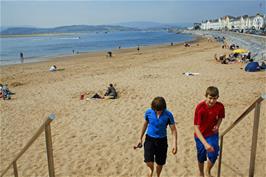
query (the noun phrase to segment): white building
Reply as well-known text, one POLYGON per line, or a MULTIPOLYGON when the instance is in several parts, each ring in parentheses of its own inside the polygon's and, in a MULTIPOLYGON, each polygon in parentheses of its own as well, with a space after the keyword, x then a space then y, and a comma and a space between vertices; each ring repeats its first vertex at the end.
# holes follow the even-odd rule
POLYGON ((260 29, 266 26, 266 16, 264 15, 258 14, 255 16, 250 16, 246 15, 237 17, 229 16, 225 16, 218 19, 210 20, 203 21, 200 26, 201 26, 201 29, 206 30, 230 30, 237 29, 241 30, 250 29, 260 29))
POLYGON ((262 28, 264 24, 264 19, 262 15, 258 14, 256 16, 252 17, 252 21, 251 19, 252 23, 252 27, 250 28, 258 29, 262 28))

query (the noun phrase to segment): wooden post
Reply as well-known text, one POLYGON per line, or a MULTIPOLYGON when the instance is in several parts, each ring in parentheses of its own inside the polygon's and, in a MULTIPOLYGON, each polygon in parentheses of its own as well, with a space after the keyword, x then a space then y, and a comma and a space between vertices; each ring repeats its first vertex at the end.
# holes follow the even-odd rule
POLYGON ((220 177, 221 171, 221 167, 222 157, 223 143, 223 136, 221 136, 220 139, 220 151, 218 164, 218 168, 217 177, 220 177))
MULTIPOLYGON (((45 126, 45 130, 46 144, 47 153, 48 163, 49 177, 55 177, 54 166, 53 155, 52 142, 51 131, 50 124, 48 124, 45 126)), ((55 117, 56 116, 51 114, 48 118, 53 120, 55 117)))
POLYGON ((256 152, 257 144, 258 130, 259 126, 260 110, 260 103, 257 103, 255 109, 254 118, 253 129, 252 140, 251 151, 250 160, 249 173, 249 177, 253 177, 254 176, 255 166, 256 152))
POLYGON ((16 161, 13 162, 14 176, 17 177, 18 177, 18 173, 16 161))
MULTIPOLYGON (((52 158, 51 162, 48 161, 48 165, 52 163, 51 167, 52 166, 53 168, 53 156, 51 155, 50 154, 52 154, 50 151, 52 150, 52 142, 51 135, 50 124, 55 118, 55 114, 50 114, 48 117, 47 121, 46 119, 45 121, 34 135, 25 146, 14 159, 2 173, 0 176, 1 177, 3 177, 5 174, 13 164, 14 173, 15 177, 18 177, 17 165, 16 164, 17 161, 26 151, 33 143, 39 136, 44 130, 45 129, 48 138, 46 138, 46 142, 48 145, 47 144, 47 150, 48 160, 50 157, 52 158), (49 151, 51 153, 48 155, 48 153, 49 151), (47 129, 47 125, 49 126, 47 129), (49 144, 50 146, 49 148, 48 146, 49 144)), ((53 177, 55 176, 53 175, 49 175, 53 177)), ((50 167, 49 165, 49 169, 50 170, 50 167)), ((51 172, 49 171, 49 173, 51 172)))

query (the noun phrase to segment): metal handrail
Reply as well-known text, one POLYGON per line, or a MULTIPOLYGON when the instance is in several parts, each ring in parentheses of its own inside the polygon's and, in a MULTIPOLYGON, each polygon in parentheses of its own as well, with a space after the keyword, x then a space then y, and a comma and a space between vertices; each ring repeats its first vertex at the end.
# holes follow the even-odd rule
POLYGON ((256 151, 257 143, 258 132, 260 113, 260 105, 262 101, 266 99, 266 94, 263 94, 254 101, 238 118, 224 131, 220 134, 220 152, 218 164, 218 170, 217 177, 220 177, 221 173, 222 152, 223 148, 223 139, 225 135, 241 121, 247 115, 254 109, 255 109, 254 120, 253 128, 251 152, 250 158, 249 177, 253 177, 254 176, 255 166, 256 151))
POLYGON ((55 114, 50 114, 38 130, 25 146, 14 159, 9 165, 3 172, 1 175, 1 177, 3 177, 5 173, 9 170, 9 168, 13 165, 14 172, 14 176, 17 177, 18 177, 17 163, 16 163, 17 161, 26 151, 34 142, 40 135, 43 131, 45 131, 46 143, 47 153, 48 163, 49 175, 50 177, 54 177, 54 168, 53 157, 52 146, 51 131, 50 124, 55 118, 55 114))

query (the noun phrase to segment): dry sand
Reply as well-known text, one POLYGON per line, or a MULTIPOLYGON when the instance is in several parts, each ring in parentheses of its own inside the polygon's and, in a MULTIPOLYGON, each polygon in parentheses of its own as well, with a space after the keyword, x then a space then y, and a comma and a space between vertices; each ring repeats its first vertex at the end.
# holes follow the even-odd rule
MULTIPOLYGON (((220 90, 220 101, 224 103, 226 110, 226 117, 222 123, 220 131, 224 130, 259 96, 265 92, 265 72, 248 73, 243 71, 244 64, 239 63, 235 64, 223 65, 215 62, 213 58, 214 53, 229 53, 217 43, 201 40, 186 49, 183 45, 169 46, 160 46, 141 48, 140 53, 135 49, 123 49, 119 51, 113 51, 113 58, 106 58, 105 53, 84 54, 54 59, 50 61, 1 67, 0 83, 9 83, 10 90, 16 93, 11 100, 0 100, 1 116, 1 165, 0 169, 1 173, 26 144, 50 113, 55 113, 57 118, 51 123, 55 169, 56 177, 106 176, 123 177, 134 176, 138 177, 146 175, 146 167, 143 161, 143 149, 133 150, 133 146, 138 140, 145 110, 150 107, 150 103, 155 96, 162 96, 166 99, 168 108, 174 115, 178 132, 178 152, 174 157, 169 150, 167 163, 162 172, 162 177, 186 177, 197 176, 197 166, 195 146, 193 136, 193 117, 195 105, 204 98, 204 92, 209 85, 216 85, 220 90), (119 99, 113 100, 80 100, 80 93, 87 93, 86 97, 91 97, 95 92, 103 94, 109 83, 113 83, 119 92, 119 99), (52 63, 65 70, 52 73, 47 71, 52 63), (196 72, 201 74, 195 76, 184 76, 183 72, 196 72)), ((227 177, 248 176, 253 119, 254 112, 252 112, 225 137, 222 170, 222 176, 227 177)), ((21 158, 17 161, 19 176, 48 176, 44 132, 21 158)), ((266 162, 266 132, 265 100, 261 108, 261 115, 256 163, 255 176, 259 177, 266 176, 265 168, 266 162)), ((13 176, 13 171, 11 167, 6 176, 13 176)), ((212 173, 217 174, 217 162, 212 173)), ((170 130, 168 130, 169 142, 171 141, 170 130)))

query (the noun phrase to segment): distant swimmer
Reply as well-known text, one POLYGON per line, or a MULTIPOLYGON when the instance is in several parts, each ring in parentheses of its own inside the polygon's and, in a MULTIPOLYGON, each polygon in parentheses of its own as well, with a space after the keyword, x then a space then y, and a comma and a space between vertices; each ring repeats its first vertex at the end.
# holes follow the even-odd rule
POLYGON ((22 52, 20 52, 20 55, 21 63, 24 63, 24 57, 22 52))

